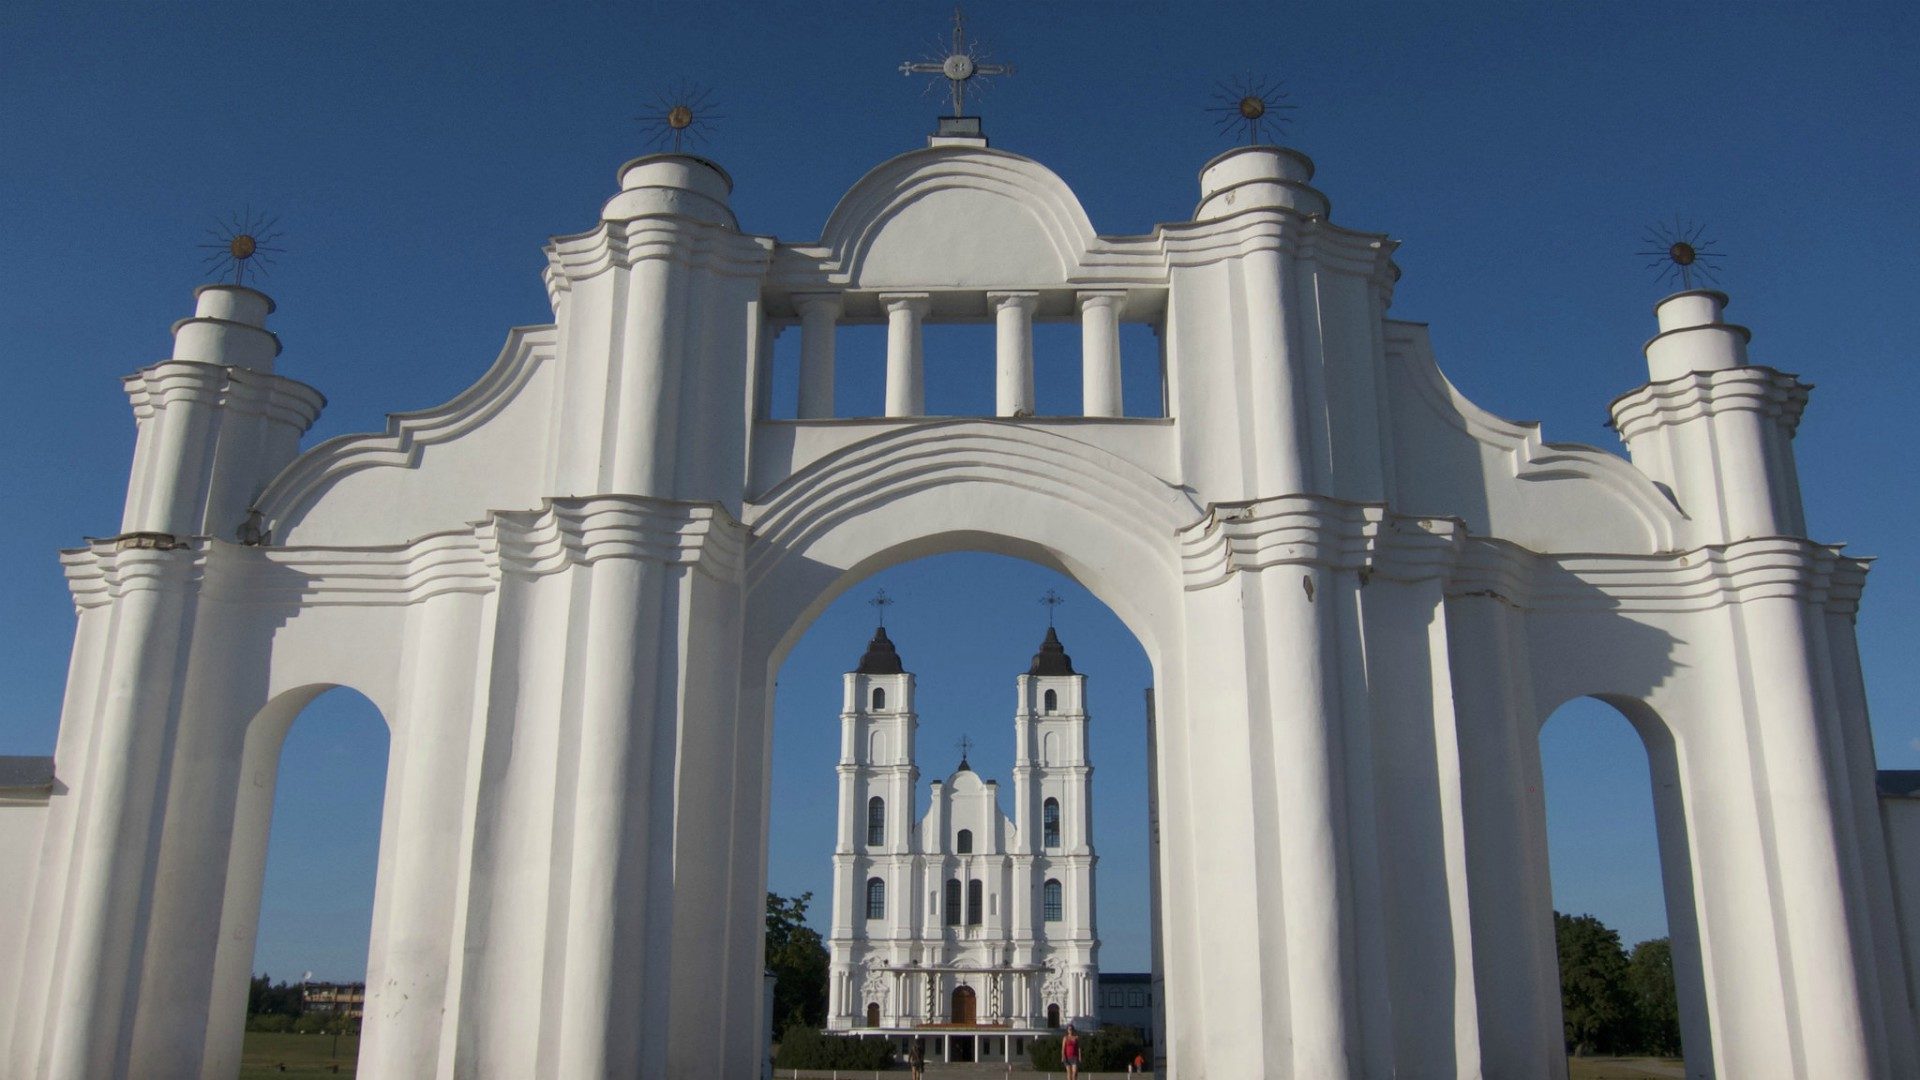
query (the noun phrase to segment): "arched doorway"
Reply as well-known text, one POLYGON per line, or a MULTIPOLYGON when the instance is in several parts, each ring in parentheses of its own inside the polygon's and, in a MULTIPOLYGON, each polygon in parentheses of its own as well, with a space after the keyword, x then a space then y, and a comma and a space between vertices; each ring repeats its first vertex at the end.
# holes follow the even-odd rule
POLYGON ((976 1012, 976 995, 971 987, 963 985, 954 990, 951 997, 950 1022, 956 1025, 973 1025, 977 1023, 976 1012))
POLYGON ((869 1002, 866 1007, 866 1026, 870 1028, 878 1028, 881 1024, 881 1010, 878 1002, 869 1002))
POLYGON ((1559 957, 1562 1018, 1570 1053, 1673 1057, 1690 1051, 1689 1075, 1711 1075, 1712 1042, 1704 992, 1688 833, 1674 735, 1665 719, 1640 700, 1612 695, 1575 697, 1553 709, 1542 723, 1539 741, 1542 808, 1554 937, 1551 954, 1559 957))
POLYGON ((1048 1005, 1046 1011, 1047 1023, 1047 1027, 1051 1029, 1058 1029, 1060 1026, 1060 1008, 1058 1003, 1048 1005))
POLYGON ((208 1073, 237 1068, 245 1030, 254 1026, 253 1011, 262 1004, 250 981, 259 975, 296 985, 295 999, 306 1012, 328 1011, 326 1030, 342 1035, 328 1049, 351 1063, 365 1044, 363 1020, 377 1014, 366 991, 381 979, 384 954, 392 950, 393 836, 389 828, 394 730, 378 705, 355 689, 323 682, 279 693, 245 725, 233 818, 206 1046, 208 1073))

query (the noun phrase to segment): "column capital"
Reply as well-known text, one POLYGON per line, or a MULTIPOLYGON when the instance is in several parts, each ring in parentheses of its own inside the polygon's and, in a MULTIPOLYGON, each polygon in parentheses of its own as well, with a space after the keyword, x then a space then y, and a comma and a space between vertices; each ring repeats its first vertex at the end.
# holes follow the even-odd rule
POLYGON ((1039 294, 1034 291, 989 291, 986 295, 989 305, 997 310, 1008 307, 1014 307, 1031 312, 1038 304, 1039 294))
POLYGON ((906 293, 880 293, 878 299, 884 309, 890 313, 902 310, 908 311, 917 316, 924 317, 930 310, 931 298, 929 293, 921 292, 910 292, 906 293))
POLYGON ((1076 307, 1083 312, 1090 308, 1105 307, 1117 308, 1123 304, 1127 294, 1124 290, 1082 290, 1075 293, 1076 307))
POLYGON ((837 318, 843 310, 843 294, 836 292, 817 292, 813 293, 797 293, 792 295, 791 299, 795 309, 803 318, 821 313, 828 313, 837 318))

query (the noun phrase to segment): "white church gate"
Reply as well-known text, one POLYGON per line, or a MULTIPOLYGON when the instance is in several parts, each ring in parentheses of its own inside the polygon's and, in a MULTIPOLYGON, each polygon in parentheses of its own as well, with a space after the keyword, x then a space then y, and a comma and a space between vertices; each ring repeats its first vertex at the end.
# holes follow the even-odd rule
POLYGON ((1207 165, 1194 219, 1138 237, 1099 237, 1065 184, 1035 161, 952 138, 880 165, 844 198, 817 244, 786 244, 738 230, 724 173, 700 159, 663 154, 631 162, 596 228, 547 246, 554 325, 516 329, 492 369, 452 403, 295 454, 320 395, 274 373, 267 298, 241 287, 205 287, 168 360, 128 377, 140 432, 122 531, 64 555, 79 614, 52 795, 3 821, 41 837, 15 942, 0 958, 0 1056, 9 1077, 231 1077, 236 1067, 280 738, 300 706, 333 684, 363 691, 393 728, 361 1063, 366 1077, 750 1077, 758 1074, 773 677, 786 651, 833 596, 885 565, 960 547, 1022 556, 1069 573, 1116 611, 1143 643, 1157 679, 1166 1037, 1179 1079, 1564 1075, 1537 735, 1541 720, 1571 696, 1596 695, 1623 709, 1650 747, 1691 1077, 1920 1076, 1852 624, 1864 564, 1805 538, 1790 443, 1807 387, 1745 358, 1746 331, 1720 322, 1720 295, 1686 292, 1661 303, 1648 383, 1612 405, 1634 464, 1486 415, 1438 374, 1422 326, 1389 320, 1391 242, 1333 225, 1302 155, 1243 147, 1207 165), (922 417, 922 322, 993 320, 997 417, 922 417), (888 325, 886 417, 833 417, 834 326, 862 320, 888 325), (1077 319, 1083 332, 1084 416, 1032 417, 1032 320, 1077 319), (1163 347, 1165 416, 1120 416, 1118 323, 1151 322, 1163 347), (773 335, 802 334, 799 420, 768 420, 773 335))

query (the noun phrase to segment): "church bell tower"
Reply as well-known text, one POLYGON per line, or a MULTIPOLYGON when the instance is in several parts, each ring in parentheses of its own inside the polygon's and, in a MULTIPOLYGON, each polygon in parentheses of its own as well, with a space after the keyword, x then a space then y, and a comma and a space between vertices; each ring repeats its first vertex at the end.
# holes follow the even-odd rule
POLYGON ((1042 987, 1042 1008, 1059 1007, 1058 1015, 1040 1014, 1044 1022, 1091 1021, 1098 964, 1094 886, 1095 853, 1091 841, 1091 781, 1085 675, 1077 673, 1052 624, 1026 673, 1017 677, 1015 785, 1017 854, 1028 862, 1036 889, 1024 890, 1017 900, 1034 906, 1018 914, 1017 922, 1032 932, 1031 940, 1044 944, 1044 956, 1016 956, 1017 963, 1043 962, 1050 971, 1042 987))
POLYGON ((853 1017, 863 1005, 858 969, 870 944, 904 936, 911 927, 913 905, 914 797, 918 774, 913 758, 917 715, 914 710, 914 675, 906 671, 896 647, 880 624, 855 670, 844 675, 839 774, 838 834, 835 852, 834 910, 832 914, 830 1018, 853 1017))

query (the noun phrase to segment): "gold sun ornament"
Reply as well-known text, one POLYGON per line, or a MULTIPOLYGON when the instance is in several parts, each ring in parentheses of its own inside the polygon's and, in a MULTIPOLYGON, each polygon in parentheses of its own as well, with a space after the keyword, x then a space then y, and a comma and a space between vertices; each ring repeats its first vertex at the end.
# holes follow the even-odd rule
POLYGON ((249 273, 256 279, 265 276, 274 256, 285 251, 275 243, 285 235, 276 229, 277 220, 254 216, 250 210, 220 221, 206 231, 214 240, 197 246, 209 252, 204 261, 206 273, 217 281, 231 276, 233 285, 246 285, 249 273))
POLYGON ((1683 291, 1693 289, 1695 274, 1709 283, 1719 283, 1713 261, 1723 258, 1723 254, 1711 250, 1716 242, 1704 238, 1705 226, 1684 221, 1677 216, 1671 225, 1660 223, 1650 227, 1644 238, 1649 248, 1636 253, 1650 258, 1646 268, 1656 271, 1656 280, 1665 283, 1678 279, 1683 291))
POLYGON ((675 85, 654 99, 652 111, 637 118, 646 134, 648 145, 658 151, 678 153, 711 139, 711 124, 725 118, 713 112, 713 91, 709 88, 690 83, 675 85))
POLYGON ((1285 115, 1297 107, 1286 102, 1287 94, 1278 79, 1256 79, 1250 75, 1220 83, 1212 99, 1217 103, 1206 110, 1218 115, 1217 127, 1220 134, 1237 138, 1243 128, 1249 146, 1260 142, 1263 125, 1270 125, 1276 135, 1291 118, 1285 115))

